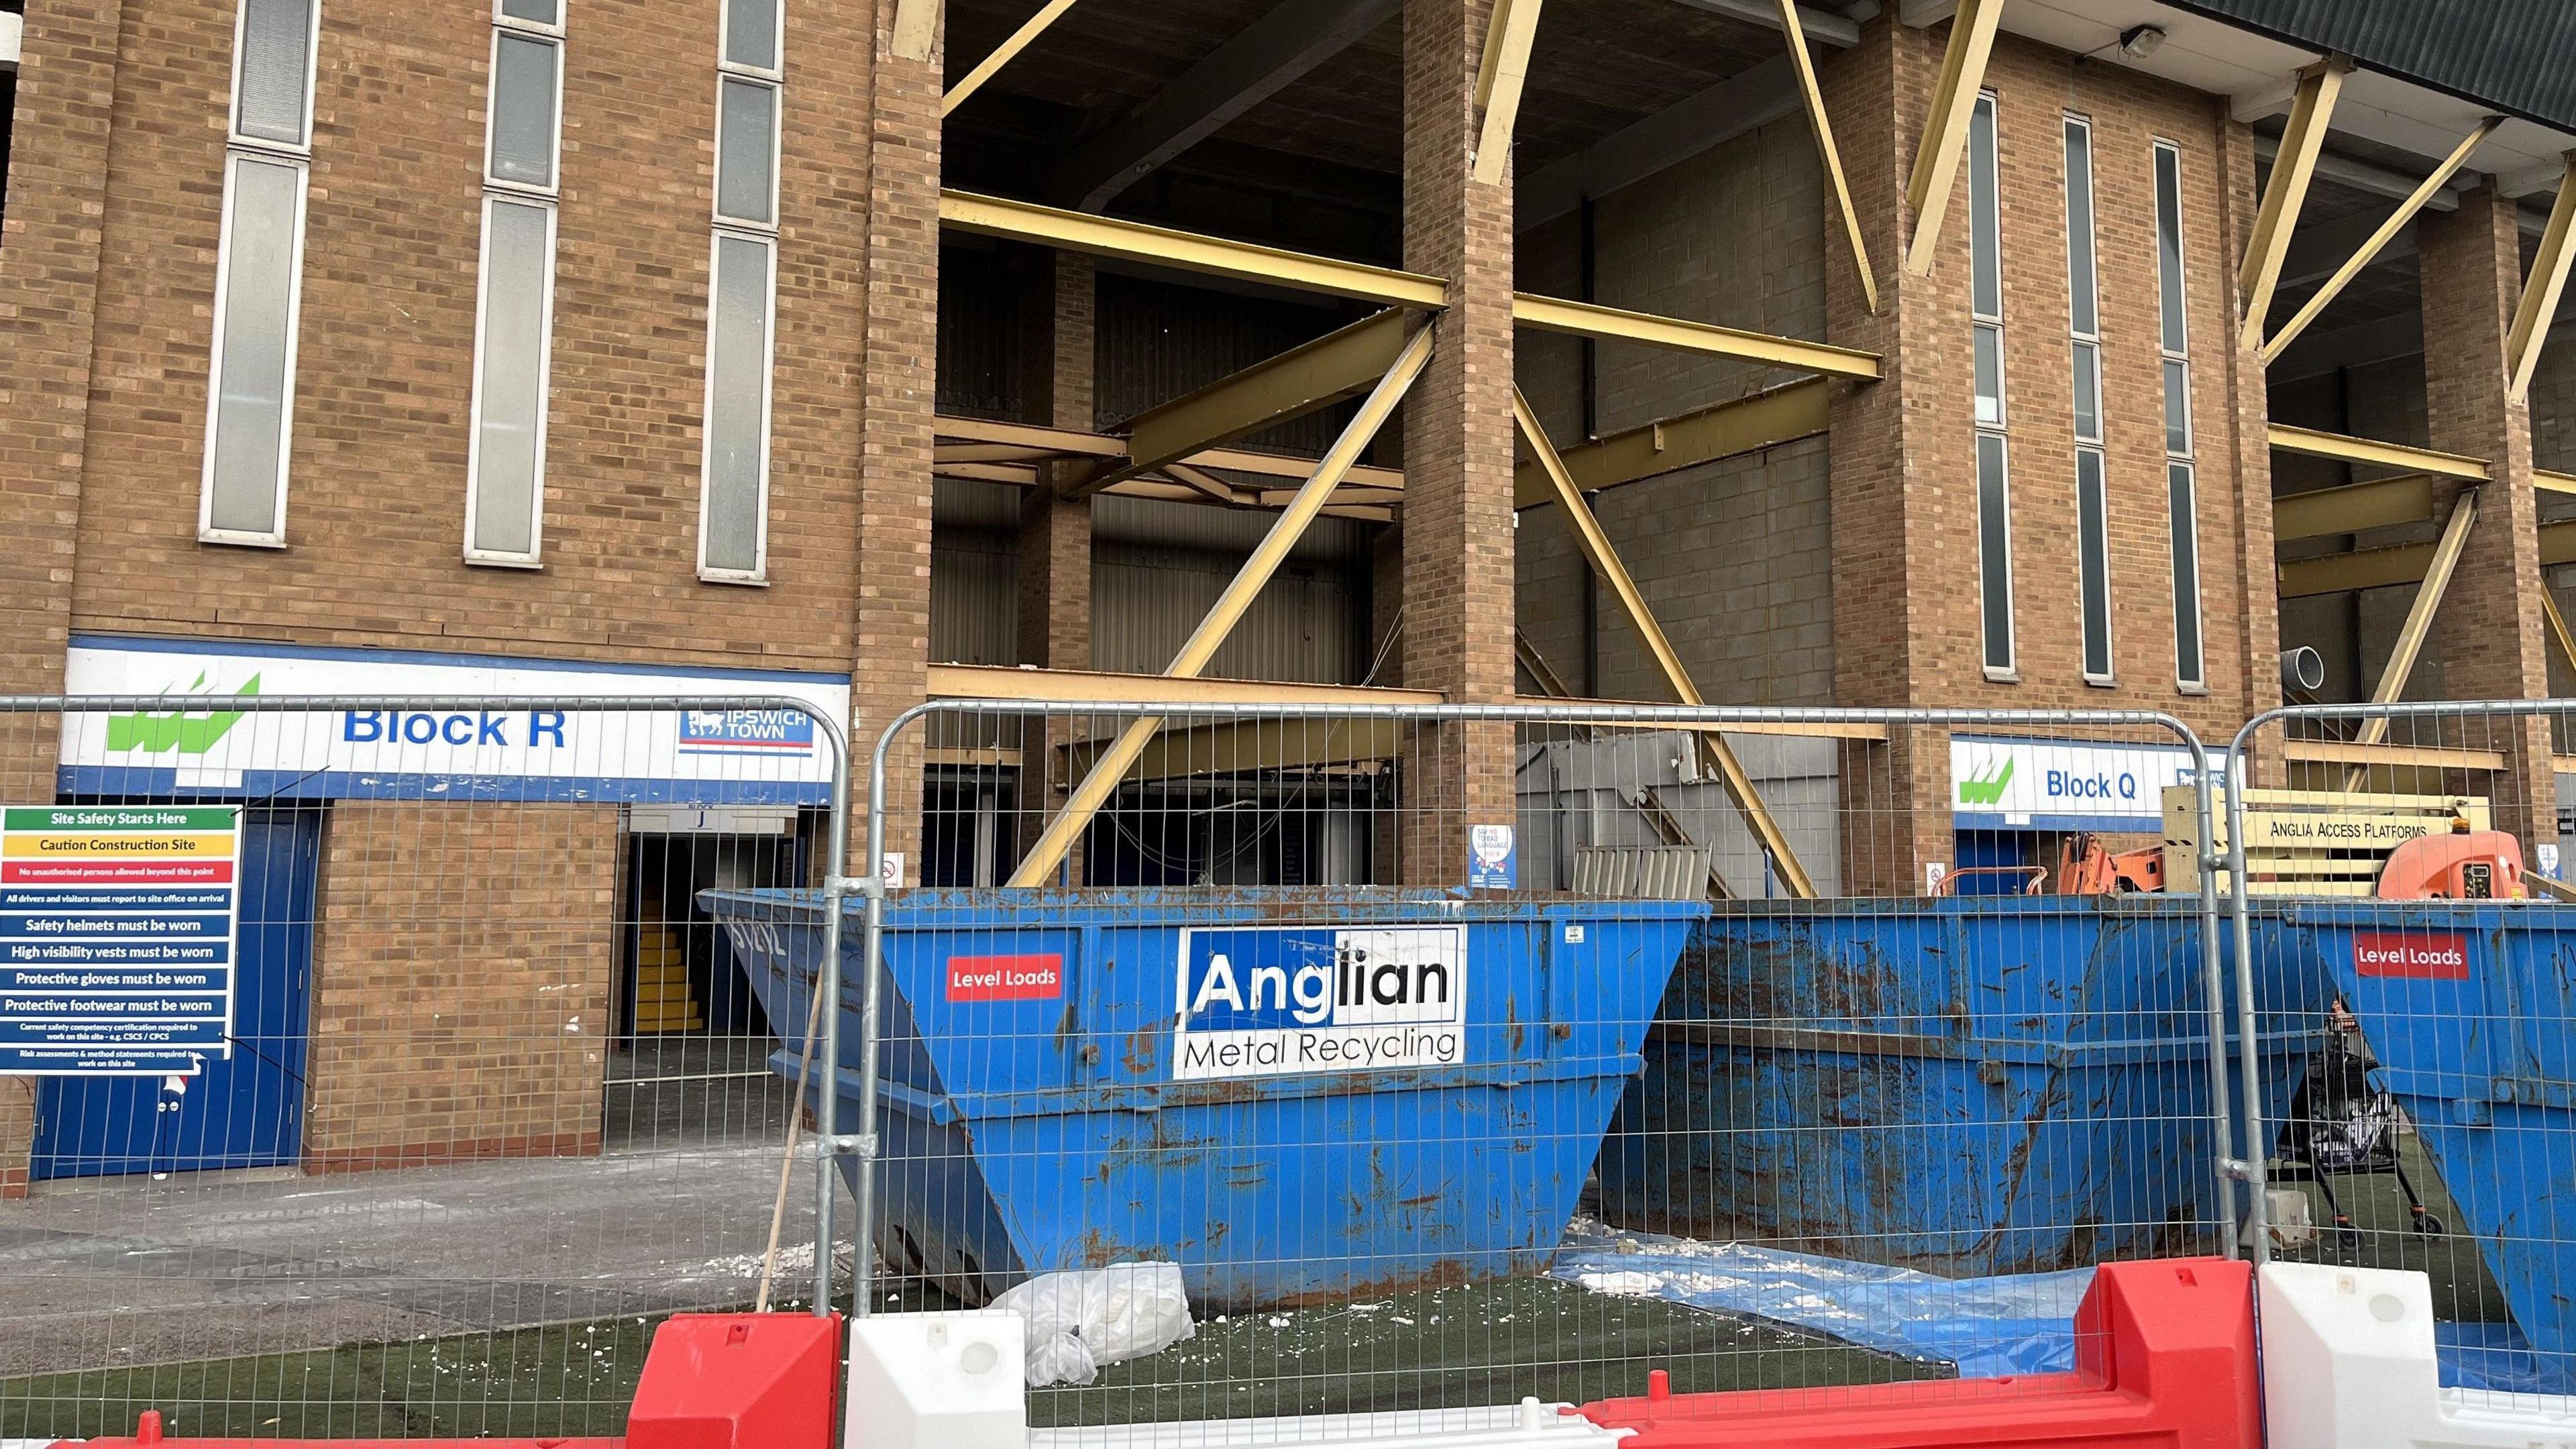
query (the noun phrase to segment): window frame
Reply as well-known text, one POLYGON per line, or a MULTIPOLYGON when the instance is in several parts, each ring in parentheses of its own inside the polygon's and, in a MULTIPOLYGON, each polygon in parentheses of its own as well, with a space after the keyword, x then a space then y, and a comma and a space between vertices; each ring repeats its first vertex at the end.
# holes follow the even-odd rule
POLYGON ((753 228, 715 227, 710 240, 701 419, 701 459, 697 538, 697 576, 701 582, 765 588, 769 583, 767 543, 774 457, 773 423, 777 340, 777 301, 780 266, 779 237, 753 228), (714 420, 718 379, 716 337, 718 294, 724 243, 729 240, 751 243, 762 248, 766 261, 760 403, 758 484, 752 568, 739 570, 711 566, 708 560, 715 433, 714 420))
POLYGON ((323 0, 309 0, 300 138, 292 144, 248 134, 241 128, 242 70, 246 47, 248 12, 254 0, 237 0, 230 71, 226 121, 227 148, 244 148, 310 159, 315 121, 319 39, 323 0))
POLYGON ((550 201, 489 190, 483 195, 482 232, 478 245, 477 290, 469 419, 467 473, 462 558, 471 565, 528 569, 542 569, 551 395, 551 366, 560 218, 558 207, 550 201), (486 365, 489 355, 487 327, 491 274, 492 215, 499 206, 516 206, 542 212, 546 219, 544 272, 541 289, 542 327, 538 342, 537 373, 539 384, 533 427, 535 438, 530 511, 529 549, 524 554, 478 548, 476 541, 481 477, 486 365))
POLYGON ((2110 535, 2111 527, 2101 326, 2098 163, 2090 117, 2067 111, 2061 117, 2062 194, 2066 211, 2069 354, 2077 556, 2076 593, 2080 675, 2087 686, 2116 688, 2117 658, 2110 535), (2085 165, 2082 181, 2083 228, 2077 228, 2073 213, 2080 197, 2073 163, 2079 144, 2085 165), (2076 262, 2079 242, 2083 250, 2089 297, 2080 289, 2076 262), (2096 620, 2094 591, 2088 581, 2099 575, 2101 616, 2096 620), (2087 498, 2086 465, 2090 462, 2097 498, 2087 498), (2086 527, 2088 512, 2099 513, 2099 537, 2086 527), (2093 643, 2098 628, 2102 648, 2097 669, 2093 643), (2085 312, 2091 313, 2092 328, 2082 326, 2085 312), (2088 400, 2091 432, 2084 428, 2088 400), (2080 396, 2089 379, 2091 398, 2080 396), (2089 359, 2089 370, 2078 359, 2089 359))
POLYGON ((772 33, 775 38, 776 64, 766 69, 731 60, 727 53, 732 18, 737 7, 747 4, 765 2, 761 0, 724 0, 719 12, 716 45, 717 66, 719 73, 771 81, 783 87, 786 31, 786 0, 765 0, 772 9, 772 33))
POLYGON ((308 160, 272 152, 227 151, 225 165, 210 337, 198 528, 200 542, 274 548, 286 547, 286 525, 298 377, 301 289, 310 185, 308 160), (292 249, 288 262, 279 435, 273 492, 272 529, 264 533, 221 528, 214 525, 214 494, 222 414, 225 343, 229 321, 239 169, 247 165, 271 166, 292 172, 296 178, 292 249))
POLYGON ((2178 690, 2189 695, 2208 692, 2204 546, 2198 527, 2196 374, 2189 351, 2189 301, 2183 207, 2183 151, 2180 143, 2157 135, 2151 138, 2151 208, 2154 212, 2158 283, 2158 377, 2164 405, 2159 424, 2165 464, 2170 572, 2176 588, 2171 602, 2175 627, 2175 675, 2178 690), (2183 613, 2180 520, 2170 502, 2176 469, 2187 478, 2190 490, 2189 545, 2190 552, 2192 657, 2185 659, 2183 613), (2166 212, 2163 176, 2169 156, 2173 178, 2172 232, 2174 265, 2168 270, 2165 238, 2166 212), (2180 320, 2181 348, 2170 346, 2164 323, 2168 309, 2180 320), (2183 448, 2174 449, 2170 424, 2179 402, 2183 448), (2168 379, 2179 368, 2180 396, 2168 379))
POLYGON ((491 0, 491 20, 496 27, 519 31, 534 36, 562 39, 566 32, 570 0, 556 0, 558 19, 550 24, 507 14, 504 7, 508 0, 491 0))
POLYGON ((781 164, 783 159, 784 86, 777 81, 761 75, 721 69, 716 77, 714 146, 711 170, 711 215, 714 225, 773 235, 780 229, 781 164), (768 160, 768 218, 762 219, 736 216, 722 211, 725 170, 725 88, 729 85, 755 85, 766 91, 771 101, 770 153, 768 160))
POLYGON ((2018 682, 2018 638, 2012 546, 2009 341, 2003 309, 2008 305, 2002 249, 2001 107, 1998 92, 1986 88, 1977 95, 1966 140, 1969 193, 1968 215, 1972 422, 1971 476, 1979 574, 1977 590, 1979 653, 1984 679, 1997 683, 2018 682), (1977 120, 1981 115, 1993 152, 1983 160, 1993 180, 1990 197, 1996 256, 1982 258, 1978 241, 1982 223, 1975 180, 1979 165, 1977 120), (1995 484, 2000 513, 2000 558, 1989 558, 1986 550, 1984 447, 1990 437, 1996 445, 1998 464, 1995 484), (1976 403, 1983 401, 1975 366, 1983 337, 1994 337, 1996 417, 1990 422, 1977 415, 1976 403), (1995 280, 1995 311, 1980 311, 1977 304, 1979 276, 1990 259, 1995 280), (2002 660, 1993 657, 1994 620, 1988 614, 1998 583, 2003 616, 2001 622, 2002 660))
POLYGON ((552 30, 517 20, 495 20, 487 56, 484 132, 479 184, 486 190, 506 191, 533 197, 559 198, 561 190, 565 104, 564 87, 566 41, 559 26, 552 30), (553 57, 552 98, 553 105, 548 172, 550 180, 542 185, 499 176, 495 171, 493 143, 497 128, 500 89, 499 54, 505 38, 548 46, 553 57))

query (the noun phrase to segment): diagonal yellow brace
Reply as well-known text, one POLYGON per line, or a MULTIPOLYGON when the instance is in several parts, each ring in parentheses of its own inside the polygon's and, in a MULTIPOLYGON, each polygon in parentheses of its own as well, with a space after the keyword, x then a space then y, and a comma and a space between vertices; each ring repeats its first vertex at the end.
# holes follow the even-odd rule
POLYGON ((1904 258, 1906 270, 1919 277, 1929 274, 1999 22, 2004 0, 1960 0, 1931 106, 1908 185, 1907 202, 1916 215, 1915 229, 1904 258))
POLYGON ((2445 160, 2331 276, 2287 323, 2262 344, 2258 359, 2265 365, 2271 364, 2449 182, 2481 144, 2503 122, 2503 116, 2489 116, 2464 139, 2445 160))
MULTIPOLYGON (((1426 325, 1417 330, 1346 428, 1164 672, 1171 679, 1192 679, 1203 671, 1420 374, 1431 356, 1434 332, 1426 325)), ((1134 719, 1112 744, 1094 759, 1086 776, 1008 880, 1010 887, 1043 886, 1162 726, 1161 716, 1134 719)))
POLYGON ((2557 604, 2551 591, 2545 585, 2540 594, 2540 600, 2551 635, 2563 658, 2572 669, 2576 669, 2576 634, 2571 634, 2568 622, 2557 604))
POLYGON ((2245 308, 2240 344, 2247 350, 2260 350, 2276 286, 2350 62, 2338 53, 2301 72, 2290 117, 2256 216, 2238 281, 2245 308))
POLYGON ((891 38, 893 54, 898 58, 911 61, 923 61, 929 58, 939 23, 941 8, 940 0, 897 0, 891 38))
POLYGON ((1489 185, 1500 184, 1509 160, 1513 131, 1527 75, 1529 57, 1543 0, 1497 0, 1480 64, 1476 102, 1483 116, 1471 173, 1472 180, 1489 185))
MULTIPOLYGON (((2460 491, 2427 571, 2372 696, 2373 704, 2390 704, 2401 698, 2477 516, 2477 489, 2471 488, 2460 491)), ((2355 742, 2375 746, 2385 740, 2389 719, 2383 714, 2366 721, 2355 742)), ((2366 767, 2356 765, 2346 774, 2345 792, 2358 791, 2366 779, 2366 767)))
POLYGON ((2507 352, 2510 399, 2519 404, 2527 399, 2531 381, 2569 277, 2571 265, 2576 259, 2576 195, 2576 150, 2567 154, 2567 167, 2508 335, 2507 352))
POLYGON ((945 93, 942 99, 941 112, 943 118, 951 114, 1076 3, 1076 0, 1051 0, 945 93))
POLYGON ((1856 265, 1868 312, 1875 315, 1879 306, 1876 280, 1811 57, 1806 46, 1804 30, 1796 0, 1779 0, 1782 27, 1823 164, 1832 185, 1856 265))
MULTIPOLYGON (((1595 571, 1609 583, 1681 703, 1697 706, 1704 702, 1674 649, 1577 487, 1526 399, 1515 390, 1515 416, 1519 429, 1557 489, 1557 501, 1565 508, 1579 544, 1595 571)), ((1772 858, 1775 869, 1794 897, 1813 900, 1818 892, 1794 850, 1731 749, 1717 731, 1696 731, 1703 759, 1718 773, 1747 825, 1772 858)))

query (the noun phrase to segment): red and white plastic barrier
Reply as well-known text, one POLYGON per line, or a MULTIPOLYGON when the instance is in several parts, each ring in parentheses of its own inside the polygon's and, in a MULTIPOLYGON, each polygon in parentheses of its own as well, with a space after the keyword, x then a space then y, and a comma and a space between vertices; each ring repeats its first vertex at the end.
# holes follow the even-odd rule
POLYGON ((2439 1385, 2433 1305, 2428 1277, 2420 1272, 2272 1262, 2261 1270, 2259 1286, 2265 1399, 2270 1449, 2576 1449, 2576 1399, 2549 1395, 2465 1393, 2439 1385))
POLYGON ((1650 1396, 1588 1404, 1582 1413, 1599 1425, 1636 1431, 1625 1449, 2133 1449, 2248 1449, 2262 1443, 2251 1276, 2248 1265, 2216 1258, 2104 1264, 2077 1312, 2077 1371, 2064 1374, 1777 1391, 1650 1396))

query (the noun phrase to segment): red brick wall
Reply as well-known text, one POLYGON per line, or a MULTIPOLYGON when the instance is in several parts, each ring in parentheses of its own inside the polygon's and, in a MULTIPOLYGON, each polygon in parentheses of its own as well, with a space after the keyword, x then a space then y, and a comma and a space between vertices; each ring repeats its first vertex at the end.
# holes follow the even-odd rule
POLYGON ((618 949, 615 907, 622 835, 615 807, 350 801, 334 804, 328 821, 317 911, 304 1163, 308 1171, 403 1166, 472 1157, 583 1154, 599 1151, 604 1077, 618 949))
MULTIPOLYGON (((794 7, 788 25, 769 589, 706 585, 695 578, 718 0, 593 0, 571 7, 542 572, 471 568, 461 561, 490 20, 487 6, 397 7, 329 0, 323 5, 286 549, 208 546, 195 541, 233 0, 129 0, 114 169, 106 188, 91 424, 82 499, 76 627, 372 645, 845 669, 856 588, 849 563, 860 443, 849 362, 856 350, 860 240, 852 157, 863 153, 869 25, 836 7, 794 7)), ((13 186, 10 226, 42 214, 13 186)), ((66 325, 50 333, 72 357, 84 350, 66 325)), ((27 94, 21 115, 47 111, 42 93, 27 94)), ((31 167, 53 144, 17 148, 31 167)))

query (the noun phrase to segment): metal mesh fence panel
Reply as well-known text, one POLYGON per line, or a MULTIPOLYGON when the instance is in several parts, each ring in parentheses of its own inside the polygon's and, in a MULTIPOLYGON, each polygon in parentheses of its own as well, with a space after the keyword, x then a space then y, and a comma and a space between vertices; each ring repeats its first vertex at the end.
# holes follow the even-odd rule
MULTIPOLYGON (((1003 1304, 1031 1314, 1031 1420, 1044 1444, 1147 1442, 1146 1423, 1640 1395, 1659 1369, 1677 1392, 1992 1377, 2073 1365, 2072 1313, 2098 1261, 2235 1250, 2234 1203, 2219 1174, 2233 1078, 2210 1025, 2228 1005, 2212 877, 2198 868, 2207 763, 2187 730, 2159 715, 1540 707, 1239 707, 1183 702, 1124 706, 940 703, 914 712, 877 743, 870 853, 887 885, 851 904, 833 1129, 863 1208, 865 1312, 1003 1304)), ((812 1020, 825 903, 811 893, 740 891, 711 896, 784 1043, 812 1020)), ((2296 1078, 2309 1042, 2265 1043, 2259 1076, 2296 1078)))
POLYGON ((846 756, 834 717, 796 699, 261 699, 255 681, 226 698, 0 700, 0 1195, 0 1303, 0 1439, 125 1433, 151 1408, 173 1434, 267 1437, 615 1433, 653 1326, 673 1311, 752 1304, 780 1240, 773 1301, 811 1300, 817 1183, 810 1161, 782 1168, 797 1112, 772 1021, 704 901, 711 891, 818 886, 838 866, 846 756))
POLYGON ((2237 951, 2257 964, 2241 984, 2239 1035, 2305 1044, 2305 1072, 2246 1081, 2257 1252, 2284 1259, 2418 1270, 2430 1276, 2445 1384, 2478 1395, 2568 1394, 2576 1380, 2576 1213, 2565 1193, 2576 1158, 2576 1078, 2568 1061, 2576 1011, 2568 986, 2576 959, 2560 857, 2562 777, 2576 700, 2505 703, 2311 707, 2277 711, 2249 722, 2235 743, 2222 830, 2237 951))

